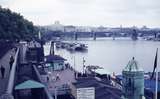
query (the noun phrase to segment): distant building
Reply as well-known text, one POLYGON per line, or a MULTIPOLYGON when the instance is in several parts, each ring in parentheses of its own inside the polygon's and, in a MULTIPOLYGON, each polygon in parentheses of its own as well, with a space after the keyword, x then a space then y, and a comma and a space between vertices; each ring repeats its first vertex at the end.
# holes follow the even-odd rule
POLYGON ((123 88, 123 92, 125 99, 143 99, 144 95, 144 71, 138 66, 138 62, 133 58, 134 59, 130 60, 126 67, 123 69, 122 74, 123 78, 122 82, 123 88))
POLYGON ((55 21, 55 23, 51 25, 45 27, 48 29, 54 31, 59 31, 64 32, 64 26, 62 24, 61 25, 59 21, 55 21))
POLYGON ((145 26, 142 26, 141 30, 149 30, 149 28, 148 27, 144 25, 145 26))
POLYGON ((76 28, 76 32, 91 32, 91 31, 90 27, 84 26, 77 26, 76 28))
POLYGON ((134 29, 133 28, 133 32, 131 36, 132 40, 137 40, 138 38, 137 39, 138 35, 138 34, 136 30, 134 29))
POLYGON ((104 32, 108 31, 108 28, 101 26, 99 26, 96 30, 96 32, 104 32))
POLYGON ((71 25, 67 25, 69 26, 64 26, 64 32, 75 32, 76 31, 76 27, 71 25))

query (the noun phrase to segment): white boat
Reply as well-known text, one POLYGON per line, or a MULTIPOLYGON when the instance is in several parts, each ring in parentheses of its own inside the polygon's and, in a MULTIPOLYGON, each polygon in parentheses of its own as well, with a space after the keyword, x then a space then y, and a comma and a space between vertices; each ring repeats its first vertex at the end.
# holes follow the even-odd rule
POLYGON ((75 47, 75 51, 80 51, 87 50, 88 46, 85 44, 78 43, 75 47))

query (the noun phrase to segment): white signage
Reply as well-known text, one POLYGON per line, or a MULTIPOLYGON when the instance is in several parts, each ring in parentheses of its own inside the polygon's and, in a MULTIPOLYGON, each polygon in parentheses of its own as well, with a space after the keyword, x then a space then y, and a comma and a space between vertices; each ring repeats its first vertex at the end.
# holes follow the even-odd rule
POLYGON ((78 88, 77 91, 77 99, 95 99, 95 88, 93 87, 89 87, 87 88, 78 88))

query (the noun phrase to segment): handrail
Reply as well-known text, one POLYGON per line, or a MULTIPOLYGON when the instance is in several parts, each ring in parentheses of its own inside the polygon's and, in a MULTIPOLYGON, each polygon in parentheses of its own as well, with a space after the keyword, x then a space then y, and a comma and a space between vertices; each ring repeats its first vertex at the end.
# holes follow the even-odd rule
POLYGON ((15 56, 14 61, 12 65, 12 67, 10 71, 9 77, 8 84, 7 88, 6 93, 11 94, 12 94, 14 83, 15 79, 15 75, 16 69, 18 58, 19 52, 19 48, 18 48, 16 53, 15 56))
MULTIPOLYGON (((39 71, 37 69, 35 65, 32 65, 35 72, 38 77, 38 79, 42 84, 42 82, 39 71)), ((44 90, 46 93, 48 99, 54 99, 48 91, 46 87, 45 86, 44 90)))

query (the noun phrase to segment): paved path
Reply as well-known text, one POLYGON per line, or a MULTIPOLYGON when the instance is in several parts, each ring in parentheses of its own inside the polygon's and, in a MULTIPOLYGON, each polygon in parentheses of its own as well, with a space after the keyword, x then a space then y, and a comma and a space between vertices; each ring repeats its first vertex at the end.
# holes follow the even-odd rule
POLYGON ((2 64, 5 68, 5 77, 6 78, 2 79, 1 71, 0 74, 0 97, 3 93, 4 94, 5 91, 8 83, 9 75, 9 70, 10 68, 9 63, 10 55, 15 55, 15 52, 13 50, 9 50, 0 60, 0 67, 2 64))
POLYGON ((58 71, 50 72, 48 76, 49 76, 49 82, 44 83, 47 84, 47 87, 50 93, 53 94, 54 94, 55 90, 55 87, 61 87, 65 84, 69 85, 74 82, 76 81, 74 75, 74 71, 73 71, 69 69, 64 69, 66 70, 58 71), (60 79, 56 81, 56 77, 58 73, 59 75, 59 77, 60 79))

